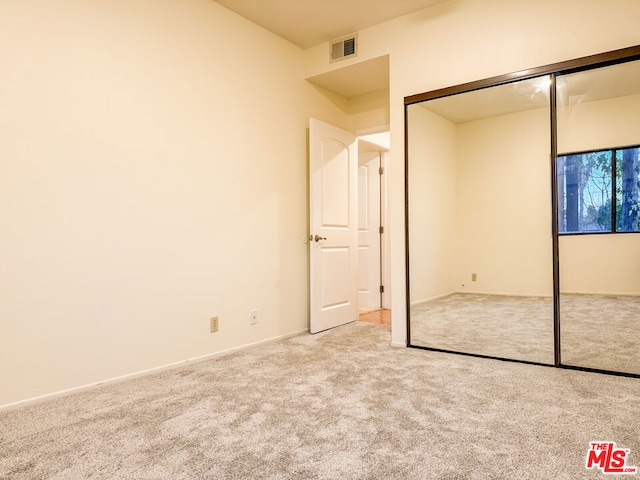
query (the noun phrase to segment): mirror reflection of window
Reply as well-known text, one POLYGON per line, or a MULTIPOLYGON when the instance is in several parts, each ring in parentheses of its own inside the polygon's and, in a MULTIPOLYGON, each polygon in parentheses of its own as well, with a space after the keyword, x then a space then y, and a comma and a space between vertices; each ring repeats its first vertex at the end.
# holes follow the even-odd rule
POLYGON ((638 194, 640 187, 640 171, 638 159, 639 147, 632 147, 558 156, 557 162, 559 210, 558 221, 560 233, 617 232, 636 232, 640 230, 640 203, 638 194))
POLYGON ((640 62, 634 61, 557 76, 558 106, 558 137, 557 178, 560 284, 561 355, 563 364, 609 371, 640 374, 640 336, 637 322, 640 317, 640 163, 640 62))

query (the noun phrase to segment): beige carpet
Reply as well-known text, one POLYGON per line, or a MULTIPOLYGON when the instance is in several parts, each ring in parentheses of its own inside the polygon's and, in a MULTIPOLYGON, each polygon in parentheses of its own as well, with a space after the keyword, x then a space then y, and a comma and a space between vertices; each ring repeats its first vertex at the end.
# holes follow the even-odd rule
POLYGON ((566 295, 561 295, 561 322, 562 360, 563 364, 592 368, 640 374, 640 296, 566 295))
POLYGON ((554 364, 553 306, 551 298, 486 295, 460 293, 447 296, 434 301, 411 306, 411 344, 446 350, 549 364, 554 364))
MULTIPOLYGON (((465 294, 451 295, 434 301, 413 306, 411 312, 411 344, 420 346, 548 364, 554 364, 553 312, 552 299, 548 297, 527 297, 465 294)), ((640 374, 640 297, 562 294, 560 307, 561 315, 561 355, 563 364, 597 369, 640 374)))
POLYGON ((390 347, 390 332, 387 326, 355 323, 312 336, 304 335, 255 349, 0 414, 0 479, 411 479, 603 479, 601 472, 585 470, 585 459, 590 441, 611 440, 630 450, 629 465, 640 466, 640 380, 411 349, 390 347))

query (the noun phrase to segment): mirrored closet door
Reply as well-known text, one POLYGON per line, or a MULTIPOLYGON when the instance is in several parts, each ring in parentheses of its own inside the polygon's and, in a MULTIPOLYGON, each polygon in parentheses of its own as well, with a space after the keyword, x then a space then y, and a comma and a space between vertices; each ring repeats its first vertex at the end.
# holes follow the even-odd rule
POLYGON ((405 98, 406 166, 407 329, 409 346, 479 356, 640 377, 640 46, 636 46, 416 95, 405 98))
POLYGON ((552 255, 551 191, 549 75, 452 95, 409 105, 407 109, 407 198, 410 302, 409 323, 411 345, 448 351, 547 364, 554 363, 554 333, 552 255))
POLYGON ((558 140, 557 179, 560 280, 561 356, 562 364, 609 371, 640 374, 640 164, 640 60, 557 76, 557 136, 558 140))

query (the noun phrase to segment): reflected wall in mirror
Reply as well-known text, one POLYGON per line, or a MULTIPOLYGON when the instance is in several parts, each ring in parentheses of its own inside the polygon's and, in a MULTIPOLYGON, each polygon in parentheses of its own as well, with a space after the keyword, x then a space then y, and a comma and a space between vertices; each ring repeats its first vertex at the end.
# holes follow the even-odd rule
POLYGON ((640 147, 640 60, 557 77, 557 132, 558 144, 557 177, 560 282, 561 356, 562 364, 610 371, 640 374, 640 232, 640 169, 638 156, 640 147))
POLYGON ((549 75, 407 105, 407 196, 410 345, 545 364, 554 364, 553 282, 552 267, 550 127, 549 75))

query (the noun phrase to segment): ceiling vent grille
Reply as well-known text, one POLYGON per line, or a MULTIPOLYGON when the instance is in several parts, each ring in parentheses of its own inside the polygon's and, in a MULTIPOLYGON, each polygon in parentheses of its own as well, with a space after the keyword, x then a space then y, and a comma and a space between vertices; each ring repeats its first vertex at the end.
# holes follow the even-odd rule
POLYGON ((335 40, 330 42, 331 47, 330 60, 332 62, 340 61, 349 58, 356 57, 358 45, 357 38, 357 33, 340 39, 335 40))

